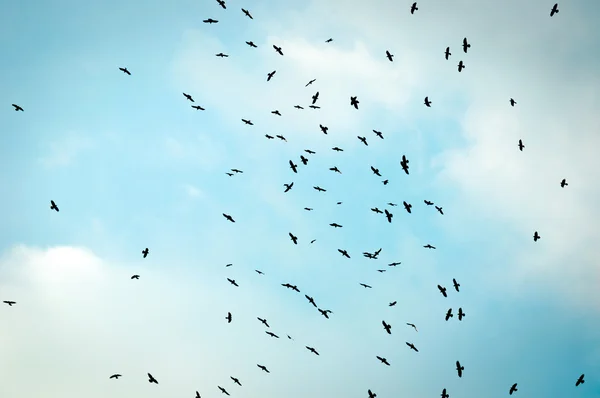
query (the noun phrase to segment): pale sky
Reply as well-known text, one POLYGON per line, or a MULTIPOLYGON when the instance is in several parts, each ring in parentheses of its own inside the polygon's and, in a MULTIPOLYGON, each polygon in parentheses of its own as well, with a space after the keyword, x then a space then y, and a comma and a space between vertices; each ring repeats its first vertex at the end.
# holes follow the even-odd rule
POLYGON ((0 169, 2 218, 0 222, 0 301, 16 301, 16 305, 0 305, 0 398, 124 398, 221 397, 220 385, 234 397, 367 397, 369 388, 378 397, 439 397, 445 387, 451 398, 504 397, 517 382, 516 397, 598 397, 600 393, 600 260, 596 249, 600 211, 600 57, 600 2, 580 0, 559 3, 559 13, 550 18, 553 1, 421 0, 412 16, 408 0, 227 1, 225 10, 214 0, 62 2, 7 2, 0 6, 0 169), (333 312, 327 320, 305 299, 305 294, 333 312), (392 223, 370 208, 392 211, 392 223), (409 176, 399 166, 403 154, 409 159, 409 176), (320 110, 308 108, 318 90, 320 110), (461 379, 455 370, 457 359, 465 368, 461 379), (358 96, 359 110, 350 106, 350 96, 358 96), (362 255, 382 249, 375 261, 362 255), (224 174, 234 167, 244 171, 231 177, 224 174), (465 54, 461 42, 466 36, 471 46, 465 54), (413 205, 411 215, 403 209, 403 200, 413 205), (383 319, 393 327, 389 336, 382 326, 383 319), (579 375, 585 374, 585 384, 574 387, 579 375), (289 159, 299 166, 297 175, 289 168, 289 159), (443 207, 443 216, 424 199, 443 207), (50 210, 50 200, 55 200, 61 212, 50 210), (460 293, 451 286, 453 277, 460 283, 460 293), (391 366, 380 363, 375 356, 386 357, 391 366), (300 294, 280 285, 297 285, 300 294), (149 384, 148 371, 160 384, 149 384), (283 135, 287 142, 265 136, 283 135), (444 320, 450 307, 455 317, 444 320), (447 287, 447 298, 436 288, 447 287), (459 307, 467 315, 458 321, 459 307), (268 329, 256 317, 268 320, 268 329))

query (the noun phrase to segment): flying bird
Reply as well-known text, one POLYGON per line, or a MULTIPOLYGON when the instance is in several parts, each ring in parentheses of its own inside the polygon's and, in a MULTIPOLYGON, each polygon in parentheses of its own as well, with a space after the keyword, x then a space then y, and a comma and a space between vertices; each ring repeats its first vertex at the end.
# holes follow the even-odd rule
POLYGON ((512 98, 510 98, 510 103, 513 108, 516 103, 517 105, 517 102, 512 98))
POLYGON ((452 316, 453 318, 452 309, 451 307, 450 310, 449 308, 446 314, 445 319, 447 322, 452 316))
POLYGON ((144 258, 146 258, 149 253, 149 250, 150 249, 146 248, 142 251, 143 257, 144 258))
POLYGON ((224 9, 226 9, 225 1, 223 0, 217 0, 218 4, 224 9))
POLYGON ((235 223, 235 220, 231 217, 233 216, 223 213, 223 216, 229 221, 233 223, 235 223))
POLYGON ((434 205, 434 203, 430 201, 426 200, 424 200, 424 203, 429 206, 434 205))
POLYGON ((226 279, 233 285, 237 287, 239 287, 239 286, 236 282, 235 280, 228 278, 226 279))
POLYGON ((563 179, 560 184, 561 187, 563 188, 568 185, 568 182, 567 184, 566 179, 563 179))
POLYGON ((556 2, 551 10, 550 15, 552 17, 557 13, 559 12, 558 6, 558 2, 557 4, 556 2))
POLYGON ((249 12, 249 11, 243 8, 241 9, 244 14, 251 19, 253 19, 252 15, 249 12))
POLYGON ((432 244, 428 244, 423 246, 425 248, 431 249, 435 249, 437 248, 431 245, 432 244))
POLYGON ((6 300, 2 302, 6 304, 9 306, 12 306, 17 303, 14 301, 6 300))
POLYGON ((276 115, 281 116, 281 113, 277 110, 273 110, 275 111, 271 111, 271 113, 276 115))
POLYGON ((447 296, 446 288, 441 286, 441 285, 438 284, 437 286, 441 293, 444 297, 448 297, 447 296))
POLYGON ((346 250, 338 249, 338 252, 342 254, 344 257, 349 258, 350 258, 350 257, 347 251, 346 250))
POLYGON ((183 94, 186 98, 187 99, 192 102, 194 102, 194 101, 191 95, 184 93, 183 94))
POLYGON ((130 279, 134 279, 139 280, 140 276, 136 274, 137 275, 132 275, 130 279))
POLYGON ((257 47, 253 41, 246 41, 246 44, 250 46, 250 47, 257 48, 257 47))
POLYGON ((324 134, 328 134, 327 131, 328 131, 328 127, 324 126, 321 123, 319 126, 321 130, 324 134))
POLYGON ((268 369, 267 370, 266 366, 258 364, 257 365, 258 367, 267 373, 270 373, 268 369))
POLYGON ((575 386, 577 387, 578 386, 585 383, 584 378, 584 374, 581 374, 581 375, 576 382, 575 386))
POLYGON ((459 361, 456 361, 456 369, 459 377, 462 377, 462 373, 464 369, 464 366, 461 366, 459 361))
POLYGON ((410 10, 411 14, 414 14, 415 11, 418 10, 417 3, 418 2, 414 2, 412 5, 410 10))
POLYGON ((59 209, 55 202, 52 199, 51 202, 50 209, 52 210, 56 210, 54 211, 59 212, 59 209))
POLYGON ((425 96, 424 103, 427 107, 431 107, 432 102, 428 99, 428 95, 426 98, 425 96))
POLYGON ((191 107, 197 110, 203 110, 203 111, 206 109, 198 105, 192 105, 191 107))
POLYGON ((267 327, 270 327, 266 319, 265 319, 258 317, 257 318, 258 320, 267 327))
POLYGON ((363 286, 365 288, 372 288, 372 286, 362 283, 359 283, 359 285, 363 286))
POLYGON ((390 365, 386 358, 378 356, 376 356, 378 360, 379 360, 384 364, 388 366, 390 366, 390 365))
POLYGON ((285 189, 284 193, 288 192, 292 188, 294 183, 293 182, 289 184, 284 184, 285 189))
POLYGON ((122 376, 121 374, 114 374, 110 376, 109 379, 117 379, 117 381, 119 377, 123 377, 122 376))
POLYGON ((211 18, 209 18, 205 20, 202 21, 205 23, 211 24, 216 23, 218 23, 218 20, 215 20, 211 18))
POLYGON ((353 106, 356 108, 354 109, 359 109, 358 107, 359 101, 358 101, 356 96, 351 96, 350 101, 351 99, 351 106, 353 106))
POLYGON ((249 125, 253 125, 253 124, 250 120, 242 119, 241 119, 245 124, 249 125))
POLYGON ((16 104, 11 104, 15 109, 15 111, 24 111, 22 107, 16 104))
POLYGON ((128 75, 132 75, 131 74, 125 66, 125 68, 119 67, 119 71, 120 70, 126 74, 128 75))
POLYGON ((232 315, 229 311, 225 319, 227 319, 228 323, 231 323, 232 319, 232 315))
POLYGON ((450 55, 451 55, 450 50, 450 49, 451 48, 447 47, 444 54, 445 54, 445 59, 448 60, 450 55))
POLYGON ((468 50, 471 46, 470 42, 469 44, 468 42, 466 36, 463 40, 463 49, 464 53, 467 53, 468 50))
POLYGON ((391 54, 387 49, 386 51, 386 56, 390 62, 393 62, 393 56, 395 55, 391 54))
POLYGON ((413 351, 418 352, 418 350, 414 345, 414 344, 407 342, 406 341, 407 346, 411 348, 409 349, 415 350, 413 351))
POLYGON ((333 39, 331 38, 328 39, 324 42, 329 43, 333 41, 333 39))
POLYGON ((299 239, 290 232, 289 235, 294 244, 298 245, 297 244, 297 240, 299 239))
POLYGON ((464 61, 460 60, 458 65, 457 66, 458 68, 458 72, 461 72, 465 67, 466 69, 466 67, 463 62, 464 61))
POLYGON ((149 379, 149 383, 152 383, 159 384, 157 380, 149 373, 147 373, 149 379))
POLYGON ((305 296, 309 302, 310 303, 316 308, 318 308, 318 307, 315 302, 313 298, 307 295, 305 295, 305 296))
POLYGON ((319 94, 318 90, 312 97, 312 104, 314 105, 318 99, 319 95, 319 94))
POLYGON ((309 81, 305 86, 306 87, 307 87, 316 81, 316 79, 313 79, 309 81))
POLYGON ((449 394, 447 394, 446 389, 447 388, 444 388, 441 395, 442 398, 449 398, 449 394))
POLYGON ((269 73, 268 74, 267 81, 270 81, 276 72, 276 70, 273 71, 269 73))
POLYGON ((521 139, 519 139, 518 144, 519 150, 522 151, 524 150, 522 149, 526 146, 524 146, 521 139))
POLYGON ((511 395, 515 392, 518 391, 517 387, 517 383, 514 383, 511 387, 509 391, 509 395, 511 395))
POLYGON ((415 330, 416 331, 418 332, 417 328, 415 327, 417 326, 411 323, 407 323, 407 325, 413 327, 415 330))
POLYGON ((374 393, 369 389, 368 391, 369 397, 370 398, 374 398, 378 395, 374 393))
POLYGON ((384 138, 381 132, 376 130, 373 130, 373 131, 379 138, 384 139, 384 138))
POLYGON ((317 352, 315 348, 307 346, 305 346, 308 350, 317 355, 319 355, 319 353, 317 352))
POLYGON ((462 318, 467 315, 462 311, 462 308, 459 308, 458 315, 459 322, 460 321, 462 321, 462 318))
POLYGON ((292 160, 289 160, 290 167, 294 173, 297 173, 297 165, 292 162, 292 160))
POLYGON ((229 396, 230 395, 223 387, 219 386, 218 387, 221 391, 223 393, 229 396))
POLYGON ((537 240, 541 239, 541 238, 538 233, 539 232, 535 231, 533 236, 534 242, 537 242, 537 240))
POLYGON ((382 324, 384 328, 388 334, 391 334, 391 325, 387 324, 384 319, 382 322, 382 324))
POLYGON ((215 55, 218 57, 228 57, 228 55, 221 52, 215 55))
POLYGON ((391 223, 392 222, 393 214, 386 209, 384 209, 385 215, 388 221, 388 223, 391 223))
POLYGON ((456 291, 459 292, 459 290, 460 284, 456 281, 457 280, 453 278, 453 284, 456 291))
POLYGON ((370 167, 374 174, 380 177, 381 177, 381 175, 379 171, 380 170, 372 166, 370 166, 370 167))
POLYGON ((368 145, 366 138, 366 137, 357 136, 357 137, 365 146, 369 146, 368 145))
POLYGON ((273 45, 273 47, 277 53, 278 53, 282 56, 284 55, 282 51, 282 48, 275 45, 273 45))
POLYGON ((405 208, 408 213, 412 213, 411 212, 412 205, 408 203, 405 201, 403 201, 404 208, 405 208))

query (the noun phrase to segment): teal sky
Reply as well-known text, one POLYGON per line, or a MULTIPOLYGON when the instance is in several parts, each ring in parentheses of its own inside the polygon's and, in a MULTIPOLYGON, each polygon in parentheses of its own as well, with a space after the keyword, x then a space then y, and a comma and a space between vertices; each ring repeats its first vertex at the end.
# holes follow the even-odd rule
POLYGON ((503 397, 518 382, 516 397, 597 397, 600 393, 600 258, 597 253, 600 188, 600 83, 599 32, 600 4, 586 0, 559 3, 560 13, 550 18, 551 1, 420 1, 414 16, 408 12, 413 1, 228 1, 224 10, 215 1, 61 2, 8 2, 0 6, 0 170, 2 219, 0 223, 0 299, 18 302, 0 307, 0 398, 43 396, 47 398, 154 397, 216 397, 223 385, 233 397, 367 396, 369 388, 380 398, 404 396, 437 397, 445 387, 451 398, 503 397), (327 320, 303 297, 306 293, 331 314, 327 320), (447 309, 466 312, 464 319, 443 320, 447 309), (269 337, 257 317, 266 318, 279 339, 269 337), (189 93, 206 111, 193 110, 181 92, 189 93), (369 209, 389 209, 394 215, 392 223, 369 209), (410 176, 399 167, 402 154, 410 160, 410 176), (307 108, 318 90, 320 110, 307 108), (461 379, 454 370, 457 359, 466 367, 461 379), (472 45, 466 55, 460 46, 465 36, 472 45), (301 294, 282 287, 281 283, 297 284, 301 294), (382 249, 377 261, 361 256, 382 249), (359 97, 359 111, 350 106, 351 95, 359 97), (147 383, 148 371, 160 381, 158 386, 147 383), (391 336, 384 332, 381 320, 393 325, 391 336), (287 141, 265 139, 265 134, 286 136, 287 141), (423 200, 443 206, 443 216, 423 200), (58 203, 60 213, 49 210, 50 199, 58 203), (461 283, 460 293, 451 288, 453 277, 461 283), (439 284, 449 289, 447 299, 436 289, 439 284), (392 366, 383 366, 375 356, 387 357, 392 366), (402 208, 403 200, 413 205, 411 215, 402 208), (231 168, 243 169, 243 174, 225 175, 231 168), (290 170, 288 160, 298 164, 297 175, 290 170), (255 364, 266 365, 272 373, 262 373, 255 364), (336 249, 346 249, 352 258, 343 258, 336 249), (236 223, 227 222, 221 213, 232 214, 236 223), (298 246, 291 243, 288 232, 298 236, 298 246), (420 352, 411 351, 404 342, 413 342, 420 352), (379 168, 382 178, 372 174, 370 165, 379 168), (292 182, 294 188, 285 194, 283 184, 292 182), (573 385, 583 372, 586 384, 573 385), (246 18, 240 8, 248 9, 255 19, 246 18), (304 346, 314 347, 321 355, 312 355, 304 346), (393 63, 386 59, 385 50, 395 55, 393 63), (282 46, 283 58, 271 45, 282 46), (460 59, 467 68, 457 73, 460 59), (534 230, 543 238, 533 243, 534 230), (453 55, 444 60, 447 45, 453 55), (366 136, 367 147, 356 136, 366 136))

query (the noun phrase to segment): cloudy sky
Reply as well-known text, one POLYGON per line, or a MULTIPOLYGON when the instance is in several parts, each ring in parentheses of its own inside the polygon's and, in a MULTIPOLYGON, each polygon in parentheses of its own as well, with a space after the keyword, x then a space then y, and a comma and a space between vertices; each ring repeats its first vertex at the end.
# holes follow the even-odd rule
POLYGON ((600 65, 599 2, 576 0, 559 4, 560 13, 550 18, 553 1, 423 0, 411 16, 409 0, 227 1, 225 10, 215 0, 150 0, 138 2, 60 0, 56 2, 5 2, 0 8, 0 169, 2 217, 0 231, 0 300, 17 301, 16 306, 0 305, 0 394, 1 398, 158 397, 221 397, 220 385, 234 397, 368 396, 369 388, 380 398, 404 396, 437 397, 445 387, 452 398, 504 397, 513 383, 518 383, 517 396, 597 397, 600 392, 600 260, 597 249, 600 193, 600 65), (305 293, 333 312, 327 320, 304 298, 305 293), (377 207, 394 213, 392 223, 369 209, 377 207), (257 317, 265 318, 279 339, 268 336, 257 317), (402 154, 410 160, 410 176, 399 167, 402 154), (457 359, 466 368, 461 379, 454 368, 457 359), (466 54, 460 47, 465 36, 472 45, 466 54), (383 249, 375 261, 361 255, 383 249), (391 336, 382 329, 382 319, 393 326, 391 336), (308 108, 316 91, 320 109, 308 108), (350 96, 358 96, 359 111, 350 106, 350 96), (300 294, 282 286, 283 282, 299 286, 300 294), (285 136, 287 141, 267 139, 264 134, 285 136), (460 306, 467 315, 460 322, 455 314, 460 306), (231 177, 224 174, 234 167, 244 171, 231 177), (413 205, 411 215, 402 208, 403 200, 413 205), (442 206, 443 216, 423 200, 442 206), (289 159, 299 166, 297 175, 290 170, 289 159), (447 299, 438 291, 437 284, 447 287, 447 299), (51 199, 59 205, 59 213, 49 209, 51 199), (390 368, 380 363, 375 356, 388 358, 390 368), (236 222, 230 224, 221 213, 231 214, 236 222), (453 277, 461 284, 459 293, 452 286, 453 277), (148 384, 148 371, 160 384, 148 384), (586 383, 573 385, 583 372, 586 383), (445 322, 448 307, 456 316, 445 322), (283 184, 295 183, 286 194, 283 184), (181 92, 192 94, 194 105, 181 92), (460 59, 467 67, 458 73, 460 59), (131 77, 117 68, 128 67, 131 77))

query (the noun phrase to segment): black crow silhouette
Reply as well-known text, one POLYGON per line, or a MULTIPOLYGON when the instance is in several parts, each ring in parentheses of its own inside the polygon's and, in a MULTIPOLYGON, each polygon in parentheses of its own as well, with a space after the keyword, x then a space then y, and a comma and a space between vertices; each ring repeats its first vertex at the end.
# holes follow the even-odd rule
POLYGON ((384 138, 381 132, 379 131, 373 130, 373 131, 379 138, 384 139, 384 138))
POLYGON ((393 214, 386 209, 384 209, 385 215, 389 223, 391 223, 392 222, 393 214))
POLYGON ((551 10, 550 15, 552 17, 557 13, 559 12, 558 6, 558 2, 557 4, 556 2, 551 10))
POLYGON ((388 334, 391 334, 391 325, 387 324, 384 319, 382 322, 382 324, 384 328, 388 334))
POLYGON ((218 4, 224 9, 226 9, 225 1, 223 0, 217 0, 218 4))
POLYGON ((369 397, 370 398, 374 398, 378 395, 374 393, 369 389, 368 391, 369 397))
POLYGON ((136 274, 137 275, 133 275, 132 274, 131 279, 136 279, 136 280, 140 278, 140 276, 136 274))
POLYGON ((54 211, 59 212, 59 209, 55 202, 52 199, 51 202, 50 209, 52 210, 56 210, 54 211))
POLYGON ((431 249, 435 249, 437 248, 431 245, 432 244, 428 244, 423 246, 425 248, 431 249))
POLYGON ((391 307, 396 305, 397 303, 397 301, 392 301, 394 302, 390 302, 388 306, 390 306, 391 307))
POLYGON ((408 203, 405 201, 403 201, 404 208, 405 208, 408 213, 412 213, 411 212, 412 205, 408 203))
POLYGON ((236 378, 232 376, 229 377, 235 382, 233 383, 235 383, 239 385, 239 386, 243 386, 242 385, 239 380, 239 379, 236 378))
POLYGON ((393 58, 394 54, 393 56, 387 49, 386 51, 386 56, 390 62, 393 62, 393 58))
POLYGON ((515 392, 518 391, 517 387, 517 383, 514 383, 511 387, 509 391, 509 395, 511 395, 515 392))
POLYGON ((288 192, 289 191, 290 191, 293 186, 294 183, 292 182, 289 184, 284 184, 285 189, 284 193, 288 192))
POLYGON ((566 179, 563 179, 560 184, 561 187, 563 188, 568 185, 568 182, 567 184, 566 179))
POLYGON ((409 160, 405 157, 407 156, 403 155, 400 164, 402 168, 408 176, 409 173, 408 168, 409 170, 408 162, 409 164, 409 160))
POLYGON ((442 207, 435 206, 436 210, 442 215, 444 214, 442 208, 442 207))
POLYGON ((460 60, 458 65, 457 66, 458 68, 458 72, 461 72, 465 67, 466 69, 466 67, 463 62, 464 61, 460 60))
POLYGON ((119 67, 119 71, 120 70, 126 74, 128 75, 132 75, 131 74, 125 66, 125 68, 119 67))
POLYGON ((441 285, 438 284, 437 286, 441 293, 444 297, 447 297, 446 288, 441 286, 441 285))
POLYGON ((284 55, 282 51, 281 47, 279 47, 275 45, 273 45, 273 47, 277 53, 278 53, 282 56, 284 55))
POLYGON ((537 240, 541 239, 541 238, 538 233, 539 232, 535 231, 533 236, 534 242, 537 242, 537 240))
POLYGON ((333 39, 331 38, 328 39, 324 42, 329 43, 333 41, 333 39))
POLYGON ((121 374, 114 374, 110 376, 109 379, 117 379, 117 381, 119 377, 123 377, 122 376, 121 374))
POLYGON ((332 150, 339 152, 343 151, 344 150, 340 148, 336 146, 337 147, 333 147, 332 150))
POLYGON ((15 109, 15 111, 24 111, 22 107, 16 104, 11 104, 15 109))
POLYGON ((257 47, 253 41, 246 41, 246 44, 250 46, 250 47, 257 48, 257 47))
POLYGON ((303 155, 300 156, 301 162, 305 165, 307 165, 308 161, 307 157, 306 159, 303 155))
POLYGON ((228 323, 231 323, 232 319, 232 315, 229 311, 225 319, 227 319, 228 323))
POLYGON ((368 145, 366 138, 366 137, 357 136, 357 137, 365 146, 369 146, 368 145))
POLYGON ((265 275, 264 274, 263 272, 259 270, 256 270, 254 271, 261 275, 265 275))
POLYGON ((445 59, 448 60, 450 55, 451 55, 450 50, 450 49, 448 46, 445 51, 445 59))
POLYGON ((456 291, 459 292, 459 290, 460 284, 456 281, 457 280, 453 278, 453 284, 456 291))
POLYGON ((449 394, 447 394, 446 389, 447 388, 444 388, 441 395, 442 398, 449 398, 449 394))
POLYGON ((517 102, 512 98, 510 98, 510 103, 513 108, 516 103, 517 105, 517 102))
POLYGON ((221 391, 223 393, 229 396, 230 395, 223 387, 219 386, 218 387, 221 391))
POLYGON ((269 73, 268 74, 267 81, 270 81, 276 72, 276 70, 273 71, 269 73))
POLYGON ((342 254, 344 257, 349 258, 350 258, 350 257, 347 251, 346 250, 338 249, 338 252, 342 254))
POLYGON ((411 14, 414 14, 415 11, 418 10, 417 4, 415 1, 412 5, 410 10, 411 14))
POLYGON ((464 53, 467 53, 468 50, 471 46, 472 45, 467 42, 467 38, 465 37, 463 40, 463 49, 464 53))
POLYGON ((576 382, 575 386, 577 387, 578 386, 585 383, 584 378, 584 374, 581 374, 581 375, 576 382))
POLYGON ((317 355, 319 355, 319 353, 317 352, 315 348, 307 346, 305 346, 308 350, 317 355))
POLYGON ((332 171, 336 172, 340 174, 342 174, 340 170, 336 167, 338 166, 336 166, 328 169, 331 171, 332 171))
POLYGON ((408 347, 416 352, 418 352, 418 350, 414 345, 414 344, 407 342, 406 343, 408 347))
POLYGON ((303 151, 310 154, 314 154, 317 153, 311 150, 306 149, 303 151))
POLYGON ((191 107, 197 110, 201 110, 203 111, 206 109, 198 105, 192 105, 191 107))
POLYGON ((314 186, 313 188, 318 191, 322 192, 326 192, 326 190, 318 186, 314 186))
POLYGON ((375 208, 371 208, 371 212, 372 211, 376 213, 382 214, 383 212, 379 209, 377 207, 375 208))
POLYGON ((372 171, 373 171, 374 174, 380 177, 381 177, 381 175, 379 171, 379 169, 375 168, 372 166, 370 166, 372 171))
POLYGON ((269 331, 265 331, 265 333, 272 337, 277 338, 279 338, 279 336, 275 334, 274 333, 269 331))
POLYGON ((267 373, 270 373, 268 369, 263 365, 257 364, 258 367, 267 373))
POLYGON ((297 239, 299 239, 290 232, 289 235, 291 239, 294 243, 295 244, 297 245, 297 239))
POLYGON ((320 124, 319 126, 321 130, 324 134, 327 134, 328 129, 329 128, 320 124))
POLYGON ((314 105, 318 99, 319 95, 319 94, 318 90, 312 97, 312 104, 314 105))
POLYGON ((294 173, 297 173, 297 165, 292 162, 292 160, 289 160, 290 167, 294 173))
POLYGON ((446 314, 445 319, 447 322, 452 316, 453 318, 452 309, 451 307, 450 310, 449 308, 446 314))
POLYGON ((461 366, 459 361, 456 361, 456 369, 459 377, 462 377, 462 373, 464 369, 464 366, 461 366))
POLYGON ((525 147, 523 144, 521 139, 519 139, 518 146, 521 152, 522 150, 523 152, 523 148, 525 147))
POLYGON ((287 142, 286 138, 284 136, 280 135, 276 135, 277 138, 283 141, 287 142))
POLYGON ((191 95, 184 93, 183 94, 186 98, 187 99, 192 102, 194 102, 194 101, 191 95))
POLYGON ((335 228, 339 228, 343 227, 343 226, 334 222, 335 223, 328 224, 331 226, 335 228))
POLYGON ((233 223, 235 223, 235 220, 231 217, 233 216, 223 213, 223 216, 229 221, 233 223))
POLYGON ((461 321, 463 320, 461 319, 467 315, 463 312, 461 307, 460 306, 458 313, 458 320, 461 321))
POLYGON ((211 24, 220 22, 217 20, 211 19, 213 18, 209 18, 205 20, 202 21, 205 23, 211 24))
POLYGON ((358 101, 356 96, 351 96, 350 101, 351 99, 351 106, 353 106, 356 108, 354 109, 359 109, 358 107, 359 101, 358 101))
POLYGON ((318 308, 318 310, 325 318, 329 319, 328 313, 332 313, 332 311, 328 310, 323 310, 318 308))
POLYGON ((214 54, 218 57, 228 57, 228 55, 221 52, 217 54, 214 54))
POLYGON ((272 135, 265 134, 265 137, 268 139, 273 139, 276 137, 270 136, 272 135))
POLYGON ((417 326, 411 323, 407 323, 407 325, 413 327, 415 330, 416 331, 418 332, 417 328, 415 327, 417 326))
POLYGON ((434 205, 434 203, 430 201, 426 200, 424 200, 424 203, 429 206, 434 205))
POLYGON ((365 288, 372 288, 372 286, 362 283, 359 283, 359 285, 363 286, 365 288))
POLYGON ((310 303, 316 308, 318 308, 318 307, 315 302, 313 298, 307 295, 305 295, 305 296, 309 302, 310 303))
POLYGON ((390 365, 386 358, 378 356, 376 356, 378 360, 379 360, 384 364, 388 366, 390 366, 390 365))
POLYGON ((303 209, 307 211, 311 211, 314 209, 306 207, 303 209))
POLYGON ((277 110, 272 111, 271 113, 276 115, 281 116, 281 113, 277 110))
POLYGON ((394 263, 389 263, 388 266, 396 266, 401 264, 401 262, 392 262, 394 263))
POLYGON ((253 124, 250 120, 242 119, 241 119, 245 124, 249 125, 253 125, 253 124))
POLYGON ((316 79, 312 79, 312 80, 308 82, 305 86, 306 87, 307 87, 316 81, 316 79))
POLYGON ((432 102, 428 99, 428 95, 426 98, 425 96, 424 103, 427 107, 431 107, 432 102))
POLYGON ((251 19, 253 19, 252 15, 249 12, 249 11, 243 8, 241 9, 244 14, 251 19))
POLYGON ((237 287, 239 287, 239 286, 236 282, 235 280, 228 278, 226 279, 233 285, 237 287))
POLYGON ((149 373, 147 373, 149 379, 149 383, 152 383, 159 384, 157 380, 149 373))
POLYGON ((146 248, 142 251, 143 257, 144 258, 146 258, 149 253, 149 250, 150 249, 146 248))

